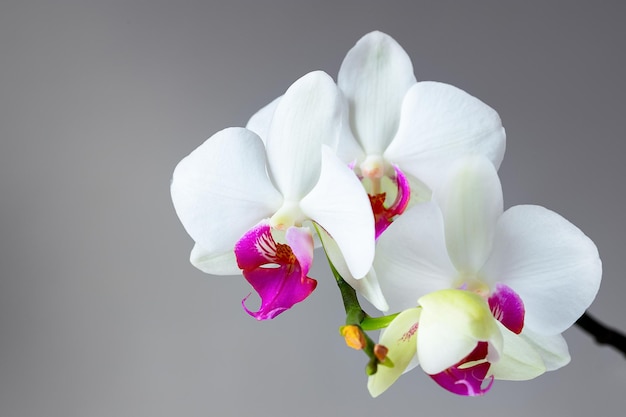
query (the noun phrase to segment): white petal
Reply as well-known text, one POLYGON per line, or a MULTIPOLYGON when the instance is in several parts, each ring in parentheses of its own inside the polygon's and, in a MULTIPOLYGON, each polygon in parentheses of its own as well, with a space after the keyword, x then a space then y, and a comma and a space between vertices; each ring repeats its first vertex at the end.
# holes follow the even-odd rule
POLYGON ((195 244, 190 255, 190 261, 195 267, 208 274, 217 275, 241 275, 241 271, 237 264, 235 255, 232 249, 224 253, 218 254, 212 253, 207 251, 197 244, 195 244))
POLYGON ((561 333, 575 322, 583 313, 593 300, 598 290, 602 272, 602 267, 596 246, 582 231, 559 215, 545 208, 538 206, 525 205, 510 208, 499 218, 492 255, 481 274, 491 280, 504 283, 513 289, 523 300, 525 308, 525 327, 538 333, 548 335, 561 333))
POLYGON ((411 87, 404 98, 399 127, 397 133, 385 152, 385 158, 398 166, 404 171, 426 183, 431 189, 436 187, 445 168, 460 156, 471 154, 485 155, 496 168, 500 166, 505 150, 505 132, 497 112, 478 99, 451 85, 435 82, 419 82, 411 87))
POLYGON ((346 282, 350 285, 369 302, 377 309, 383 312, 389 311, 389 306, 382 292, 375 269, 373 267, 362 279, 356 279, 349 275, 344 275, 343 277, 346 282))
POLYGON ((343 256, 337 244, 324 229, 318 227, 317 229, 323 242, 324 249, 330 261, 342 278, 377 309, 381 311, 387 311, 389 307, 382 293, 375 270, 372 268, 364 277, 357 279, 352 276, 343 256))
POLYGON ((417 344, 417 351, 420 364, 425 372, 432 375, 441 372, 457 363, 475 349, 479 341, 488 341, 498 348, 502 345, 501 334, 496 321, 493 317, 486 302, 480 296, 468 291, 451 289, 434 292, 419 299, 419 303, 423 308, 420 319, 417 344))
POLYGON ((350 117, 349 104, 345 96, 342 93, 341 97, 342 101, 342 115, 340 132, 336 139, 335 143, 331 143, 328 139, 325 143, 331 147, 339 158, 347 165, 355 164, 362 161, 365 157, 364 151, 354 136, 350 124, 350 117))
POLYGON ((279 101, 275 110, 266 142, 268 161, 268 169, 275 185, 287 201, 298 201, 312 189, 319 179, 321 166, 321 148, 323 143, 338 135, 341 124, 341 99, 336 85, 328 75, 320 71, 315 71, 304 76, 296 81, 279 101))
POLYGON ((322 169, 319 181, 307 196, 301 200, 300 206, 304 214, 323 228, 336 242, 344 258, 351 275, 358 279, 366 275, 372 266, 375 242, 374 221, 369 200, 360 182, 353 172, 336 157, 328 147, 324 146, 322 156, 322 169))
POLYGON ((233 249, 235 243, 243 234, 260 220, 270 216, 281 204, 282 198, 272 185, 265 171, 265 155, 262 142, 256 134, 243 128, 228 128, 217 133, 201 145, 178 164, 174 172, 171 187, 171 194, 175 209, 183 225, 193 240, 201 246, 209 253, 217 255, 233 249))
POLYGON ((435 203, 429 202, 417 205, 409 209, 392 223, 377 241, 374 265, 383 292, 392 312, 396 312, 415 306, 419 298, 431 292, 451 287, 456 276, 457 272, 448 257, 444 239, 443 221, 439 210, 435 203))
POLYGON ((268 135, 271 122, 278 103, 283 96, 279 96, 271 102, 263 107, 258 111, 251 117, 246 125, 246 128, 254 132, 265 142, 268 135))
POLYGON ((553 335, 541 335, 525 328, 521 335, 541 356, 544 362, 547 371, 552 371, 560 368, 568 364, 571 359, 566 341, 561 334, 553 335))
POLYGON ((424 183, 412 175, 405 173, 407 178, 409 182, 411 192, 409 204, 409 208, 414 205, 432 200, 432 190, 424 183))
POLYGON ((533 379, 544 373, 546 369, 542 358, 532 345, 527 342, 525 338, 512 332, 499 323, 499 327, 503 337, 503 350, 500 355, 500 359, 492 364, 489 371, 496 379, 517 381, 533 379))
POLYGON ((396 317, 382 334, 379 343, 389 349, 387 357, 393 362, 393 367, 379 365, 376 373, 368 378, 368 389, 373 398, 381 394, 393 384, 402 374, 410 364, 415 365, 414 360, 416 352, 417 327, 420 315, 421 308, 413 308, 404 311, 396 317))
POLYGON ((483 265, 491 251, 497 220, 503 209, 503 202, 501 185, 494 166, 483 156, 471 156, 462 158, 455 162, 448 175, 434 192, 433 199, 439 204, 444 220, 446 243, 449 256, 460 273, 470 275, 475 274, 483 265))
POLYGON ((381 155, 396 133, 398 125, 402 100, 409 87, 416 82, 410 58, 398 43, 392 37, 380 32, 371 32, 360 39, 347 54, 338 73, 338 85, 349 100, 351 125, 356 138, 367 153, 381 155))

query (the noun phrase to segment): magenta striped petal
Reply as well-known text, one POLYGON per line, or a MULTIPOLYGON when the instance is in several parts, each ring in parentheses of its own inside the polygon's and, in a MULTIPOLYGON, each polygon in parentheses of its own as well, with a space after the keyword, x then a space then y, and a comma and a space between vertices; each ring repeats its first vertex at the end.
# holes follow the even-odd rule
POLYGON ((375 220, 375 237, 378 238, 391 224, 395 218, 406 210, 410 197, 410 186, 406 177, 398 167, 394 165, 394 169, 396 174, 395 181, 397 185, 397 194, 395 200, 389 207, 385 207, 384 203, 386 198, 386 193, 371 195, 369 197, 375 220))
POLYGON ((524 324, 525 311, 523 302, 519 295, 509 287, 503 284, 497 283, 496 290, 488 299, 489 306, 495 318, 503 324, 508 329, 516 334, 521 334, 524 324))
POLYGON ((264 320, 271 319, 308 297, 316 287, 317 281, 307 276, 311 263, 313 252, 313 240, 309 229, 293 227, 287 230, 286 239, 289 244, 277 243, 272 236, 268 220, 263 220, 244 235, 235 246, 235 253, 238 265, 242 270, 244 276, 261 298, 261 305, 258 311, 254 312, 248 309, 245 304, 248 296, 242 300, 242 306, 247 313, 258 320, 264 320))
POLYGON ((465 396, 480 396, 489 391, 494 381, 494 377, 490 375, 487 385, 483 386, 491 364, 485 360, 488 352, 488 342, 478 342, 477 346, 470 354, 455 365, 435 375, 430 375, 432 379, 445 389, 455 394, 465 396), (479 363, 468 367, 462 367, 465 363, 480 361, 479 363))

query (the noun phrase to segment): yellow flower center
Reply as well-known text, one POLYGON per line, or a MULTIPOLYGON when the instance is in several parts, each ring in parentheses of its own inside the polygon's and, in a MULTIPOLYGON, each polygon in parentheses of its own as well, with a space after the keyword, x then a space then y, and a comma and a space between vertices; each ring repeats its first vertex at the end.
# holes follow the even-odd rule
POLYGON ((456 280, 454 284, 454 288, 466 290, 476 294, 480 296, 486 300, 490 294, 490 286, 476 276, 468 276, 464 274, 460 274, 462 275, 456 280))
POLYGON ((300 208, 298 201, 284 201, 281 207, 270 219, 270 226, 275 229, 284 231, 293 226, 301 226, 302 222, 307 219, 306 217, 300 208))

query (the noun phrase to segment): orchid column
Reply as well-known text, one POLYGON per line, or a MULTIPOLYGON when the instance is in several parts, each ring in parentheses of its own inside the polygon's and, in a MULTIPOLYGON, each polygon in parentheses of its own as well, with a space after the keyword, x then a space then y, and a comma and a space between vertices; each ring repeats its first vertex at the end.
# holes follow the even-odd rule
POLYGON ((323 143, 336 140, 341 128, 342 105, 339 91, 331 78, 323 72, 317 71, 308 74, 296 81, 285 93, 269 119, 267 134, 262 139, 255 133, 245 128, 228 128, 217 133, 180 162, 174 172, 171 191, 175 209, 186 230, 196 243, 191 255, 191 263, 209 274, 228 275, 241 272, 261 297, 260 310, 253 312, 244 307, 248 313, 259 320, 270 319, 303 300, 314 290, 316 282, 307 276, 312 261, 314 249, 311 222, 320 226, 336 243, 351 273, 356 277, 363 277, 370 269, 374 254, 374 221, 367 196, 357 178, 323 143))

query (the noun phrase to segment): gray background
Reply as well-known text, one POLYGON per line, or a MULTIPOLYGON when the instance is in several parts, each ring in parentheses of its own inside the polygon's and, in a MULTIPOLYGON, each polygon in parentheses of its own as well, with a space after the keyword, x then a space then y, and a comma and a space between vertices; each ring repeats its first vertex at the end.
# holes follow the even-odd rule
POLYGON ((214 2, 190 1, 1 1, 0 11, 0 416, 336 416, 455 415, 561 416, 621 415, 626 405, 626 365, 623 357, 609 348, 597 346, 576 327, 566 332, 573 358, 571 365, 530 382, 497 382, 486 398, 460 399, 440 389, 421 372, 408 373, 382 397, 372 400, 366 391, 365 356, 345 347, 336 330, 344 318, 339 297, 323 261, 311 273, 319 280, 318 290, 304 303, 271 322, 259 323, 244 314, 239 303, 250 289, 241 277, 207 277, 187 262, 192 243, 177 220, 169 196, 169 180, 175 164, 211 134, 230 125, 243 125, 252 113, 309 70, 323 69, 335 77, 344 54, 364 34, 377 28, 394 36, 412 57, 418 79, 448 82, 464 89, 498 109, 508 133, 508 146, 501 172, 506 206, 524 203, 541 204, 555 210, 583 229, 598 245, 605 269, 603 284, 591 311, 605 322, 625 330, 626 251, 624 139, 626 7, 619 2, 393 1, 246 1, 214 2))

